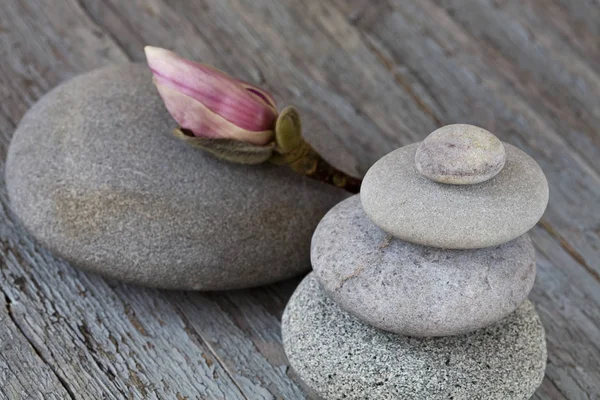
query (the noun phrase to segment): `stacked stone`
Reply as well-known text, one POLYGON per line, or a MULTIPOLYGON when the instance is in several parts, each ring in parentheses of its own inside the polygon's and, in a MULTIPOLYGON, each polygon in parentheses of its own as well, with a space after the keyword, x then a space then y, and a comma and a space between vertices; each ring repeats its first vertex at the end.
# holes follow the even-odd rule
POLYGON ((435 131, 422 142, 398 149, 379 160, 366 174, 360 194, 342 201, 323 218, 313 236, 311 254, 314 271, 300 284, 285 310, 282 325, 284 346, 291 364, 301 378, 320 395, 329 399, 529 399, 542 381, 546 362, 546 347, 543 327, 533 306, 527 299, 535 278, 535 252, 527 232, 541 217, 548 202, 548 186, 543 172, 534 160, 516 147, 503 143, 487 131, 473 125, 448 125, 435 131))

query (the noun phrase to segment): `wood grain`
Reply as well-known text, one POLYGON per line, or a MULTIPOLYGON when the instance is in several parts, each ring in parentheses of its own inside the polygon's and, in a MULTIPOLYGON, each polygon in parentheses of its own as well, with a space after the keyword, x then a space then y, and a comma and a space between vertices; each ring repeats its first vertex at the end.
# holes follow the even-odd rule
MULTIPOLYGON (((457 122, 478 124, 531 154, 547 173, 551 191, 549 208, 531 234, 538 252, 538 277, 531 296, 546 327, 549 355, 546 379, 534 399, 600 399, 600 135, 597 128, 600 117, 600 8, 595 1, 518 1, 392 0, 271 1, 215 0, 186 1, 148 0, 4 0, 0 18, 0 170, 13 132, 24 112, 51 87, 75 75, 111 63, 143 61, 143 46, 148 44, 170 48, 187 57, 200 60, 273 91, 280 106, 295 104, 301 111, 308 139, 338 167, 362 175, 375 160, 398 146, 419 140, 440 125, 457 122)), ((311 396, 289 369, 280 343, 279 316, 299 279, 259 289, 215 293, 167 292, 123 285, 78 271, 41 248, 21 227, 9 208, 3 182, 0 196, 0 398, 153 399, 299 399, 311 396)))

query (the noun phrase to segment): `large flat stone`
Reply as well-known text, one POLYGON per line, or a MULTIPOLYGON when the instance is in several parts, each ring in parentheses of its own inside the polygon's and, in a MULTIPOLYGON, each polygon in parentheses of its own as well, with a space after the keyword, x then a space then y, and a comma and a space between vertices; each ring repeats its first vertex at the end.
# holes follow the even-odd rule
POLYGON ((272 165, 244 166, 221 161, 176 139, 171 132, 176 125, 165 109, 152 83, 151 75, 146 66, 132 64, 106 68, 80 76, 56 88, 46 95, 25 115, 14 135, 9 151, 6 169, 6 180, 12 208, 29 232, 48 248, 80 268, 127 282, 165 288, 211 290, 230 289, 260 285, 291 277, 309 269, 309 248, 312 231, 329 208, 347 196, 345 191, 298 176, 289 169, 272 165))
POLYGON ((299 286, 285 309, 282 322, 284 348, 292 367, 305 383, 326 399, 371 399, 437 400, 458 399, 521 400, 530 398, 543 380, 546 363, 546 348, 544 330, 532 304, 528 300, 515 312, 497 324, 465 335, 437 338, 413 338, 382 331, 360 321, 344 311, 323 293, 315 277, 311 273, 299 286))
POLYGON ((365 214, 360 202, 360 196, 356 195, 341 202, 328 212, 318 225, 312 240, 311 260, 316 276, 329 296, 340 306, 360 319, 381 329, 412 336, 444 336, 464 333, 487 326, 507 316, 525 301, 534 284, 536 271, 535 250, 527 233, 507 243, 482 249, 466 250, 441 249, 413 244, 393 237, 374 224, 365 214))

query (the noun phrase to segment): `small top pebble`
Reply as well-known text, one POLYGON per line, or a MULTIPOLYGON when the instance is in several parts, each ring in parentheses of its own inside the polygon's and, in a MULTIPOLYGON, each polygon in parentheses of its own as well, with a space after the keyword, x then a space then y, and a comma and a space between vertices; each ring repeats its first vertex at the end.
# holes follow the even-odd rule
POLYGON ((504 166, 506 158, 505 148, 500 140, 494 135, 488 131, 476 126, 465 124, 454 124, 442 127, 434 131, 421 143, 416 152, 415 157, 416 166, 420 174, 434 181, 447 184, 464 185, 480 183, 490 179, 497 175, 504 166))

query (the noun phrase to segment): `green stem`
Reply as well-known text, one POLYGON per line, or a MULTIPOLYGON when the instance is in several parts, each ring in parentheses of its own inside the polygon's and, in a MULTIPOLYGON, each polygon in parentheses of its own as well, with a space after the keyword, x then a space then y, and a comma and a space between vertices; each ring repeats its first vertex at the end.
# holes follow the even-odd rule
POLYGON ((333 167, 310 146, 303 138, 301 132, 301 124, 299 115, 293 107, 288 107, 279 114, 275 129, 275 146, 273 155, 269 161, 279 164, 286 164, 293 170, 301 175, 345 189, 352 193, 358 193, 360 190, 361 180, 351 176, 333 167))

